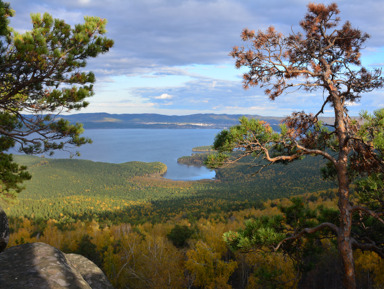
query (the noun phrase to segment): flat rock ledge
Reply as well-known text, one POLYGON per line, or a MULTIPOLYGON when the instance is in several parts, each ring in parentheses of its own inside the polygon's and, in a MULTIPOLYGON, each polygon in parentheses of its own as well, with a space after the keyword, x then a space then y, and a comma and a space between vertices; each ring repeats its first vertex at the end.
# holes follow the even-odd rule
POLYGON ((9 248, 0 254, 0 289, 63 289, 113 289, 103 272, 93 262, 82 256, 75 254, 65 254, 59 250, 45 243, 30 243, 9 248))

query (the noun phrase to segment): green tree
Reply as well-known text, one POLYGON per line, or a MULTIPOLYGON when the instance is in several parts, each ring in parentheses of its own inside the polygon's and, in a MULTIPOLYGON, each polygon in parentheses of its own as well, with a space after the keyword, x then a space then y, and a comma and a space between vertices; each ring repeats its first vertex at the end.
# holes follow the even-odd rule
POLYGON ((363 204, 356 205, 351 200, 351 184, 357 177, 366 177, 375 174, 382 177, 384 162, 382 157, 384 136, 383 111, 376 112, 374 116, 364 114, 365 121, 362 125, 348 114, 348 104, 358 101, 363 94, 382 87, 384 82, 380 69, 369 71, 360 64, 361 51, 369 35, 353 28, 348 21, 340 26, 338 5, 308 4, 308 12, 300 23, 303 33, 292 33, 286 37, 271 27, 265 32, 261 31, 256 32, 245 29, 242 34, 242 39, 249 44, 249 48, 235 47, 231 53, 236 60, 236 66, 250 68, 244 75, 244 87, 255 86, 265 87, 265 93, 273 100, 292 89, 310 92, 318 90, 322 92, 324 101, 315 114, 308 114, 304 112, 295 112, 284 120, 280 132, 274 132, 268 124, 258 120, 242 118, 240 124, 222 132, 215 139, 214 148, 219 151, 218 155, 209 157, 208 163, 215 167, 227 162, 233 162, 250 155, 263 158, 267 164, 261 163, 261 168, 268 164, 292 162, 308 155, 318 155, 328 160, 329 164, 324 171, 324 175, 335 177, 338 183, 338 197, 339 219, 337 223, 324 222, 314 227, 306 228, 283 239, 277 247, 289 240, 301 238, 304 234, 317 232, 324 229, 330 230, 336 235, 339 252, 344 266, 344 284, 347 289, 356 288, 355 273, 353 257, 353 248, 369 249, 382 253, 383 243, 376 244, 373 240, 355 237, 352 233, 353 222, 356 215, 362 215, 373 219, 380 224, 383 231, 383 212, 378 212, 363 204), (334 123, 325 125, 319 118, 328 104, 334 112, 334 123), (228 151, 237 151, 229 156, 228 151))
POLYGON ((33 29, 21 34, 10 28, 8 18, 15 14, 7 3, 0 2, 0 167, 0 179, 1 195, 14 191, 19 191, 23 188, 19 184, 30 177, 25 168, 14 163, 11 155, 5 152, 9 149, 17 145, 20 151, 28 154, 51 153, 58 149, 66 149, 88 143, 92 140, 80 136, 83 131, 82 124, 71 124, 67 121, 59 117, 59 113, 82 109, 88 105, 85 99, 93 95, 94 73, 81 71, 87 64, 86 60, 108 51, 113 45, 113 41, 103 36, 106 32, 106 20, 96 17, 84 17, 85 22, 71 27, 62 20, 54 19, 48 13, 31 15, 33 29))
POLYGON ((179 248, 185 247, 187 245, 187 241, 195 232, 195 230, 188 227, 189 226, 183 225, 179 225, 177 224, 167 235, 168 239, 173 243, 173 245, 179 248))

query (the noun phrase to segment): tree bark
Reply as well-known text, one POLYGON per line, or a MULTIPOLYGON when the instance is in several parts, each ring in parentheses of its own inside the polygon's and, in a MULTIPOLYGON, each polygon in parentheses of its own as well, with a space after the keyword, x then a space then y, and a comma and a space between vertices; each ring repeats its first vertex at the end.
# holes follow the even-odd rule
POLYGON ((344 269, 344 285, 346 289, 356 289, 355 270, 354 265, 352 245, 351 238, 352 216, 351 207, 348 196, 349 194, 348 186, 344 183, 340 183, 341 180, 339 178, 339 202, 338 204, 340 212, 340 222, 338 240, 338 246, 344 269))
POLYGON ((348 155, 350 151, 348 140, 346 124, 348 121, 344 114, 344 109, 342 99, 333 90, 333 102, 335 113, 335 126, 337 137, 339 141, 339 153, 336 168, 339 188, 338 190, 339 198, 338 205, 340 212, 340 216, 339 233, 337 238, 338 244, 338 248, 342 261, 344 269, 344 287, 347 289, 356 289, 356 283, 352 244, 351 238, 352 218, 352 207, 350 203, 349 189, 348 164, 348 155))

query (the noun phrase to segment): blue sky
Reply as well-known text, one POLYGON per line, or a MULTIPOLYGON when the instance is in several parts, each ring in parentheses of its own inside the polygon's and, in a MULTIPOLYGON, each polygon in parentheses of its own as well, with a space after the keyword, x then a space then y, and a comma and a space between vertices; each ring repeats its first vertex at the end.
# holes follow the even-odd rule
MULTIPOLYGON (((272 102, 263 93, 261 89, 253 88, 245 91, 242 87, 241 72, 234 67, 234 61, 228 54, 234 45, 242 45, 240 34, 243 28, 262 30, 273 24, 280 32, 300 31, 298 24, 306 12, 308 1, 296 0, 106 0, 13 0, 10 5, 17 12, 10 25, 21 32, 31 28, 30 13, 47 12, 72 24, 81 23, 85 15, 102 17, 108 19, 107 36, 115 40, 115 45, 110 52, 90 61, 86 67, 96 73, 95 96, 90 99, 90 106, 80 112, 137 113, 156 113, 172 115, 181 115, 197 113, 219 113, 285 116, 294 111, 318 112, 323 95, 318 93, 295 92, 281 96, 272 102)), ((384 65, 384 0, 342 0, 335 2, 340 6, 342 22, 349 20, 354 26, 371 35, 362 54, 363 64, 369 69, 384 65)), ((360 102, 349 107, 351 115, 356 115, 363 110, 371 111, 384 107, 384 89, 365 94, 360 102)), ((324 1, 322 3, 328 4, 334 1, 324 1)))

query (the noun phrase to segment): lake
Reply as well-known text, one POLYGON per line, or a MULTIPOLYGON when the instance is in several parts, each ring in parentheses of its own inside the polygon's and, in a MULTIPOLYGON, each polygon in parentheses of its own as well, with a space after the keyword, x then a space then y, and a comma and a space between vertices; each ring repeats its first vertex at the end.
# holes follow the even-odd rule
MULTIPOLYGON (((101 162, 118 163, 122 163, 132 161, 153 162, 158 161, 166 164, 168 169, 164 177, 173 180, 188 180, 211 179, 215 177, 215 171, 202 167, 197 167, 182 165, 177 163, 178 158, 184 156, 188 156, 192 154, 192 148, 199 146, 209 145, 213 144, 214 138, 220 130, 214 129, 87 129, 83 135, 92 139, 94 143, 81 146, 76 150, 80 152, 81 156, 76 158, 101 162)), ((53 157, 58 158, 68 158, 69 154, 58 150, 53 157)))

